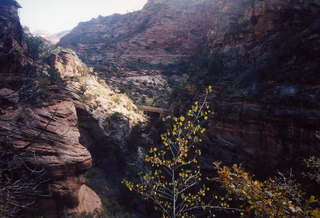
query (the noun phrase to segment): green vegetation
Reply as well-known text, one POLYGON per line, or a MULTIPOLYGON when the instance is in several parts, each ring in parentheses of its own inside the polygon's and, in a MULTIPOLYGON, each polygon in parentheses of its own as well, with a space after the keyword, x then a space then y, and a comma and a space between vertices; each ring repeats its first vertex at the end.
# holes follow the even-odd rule
POLYGON ((154 97, 152 98, 146 98, 145 101, 145 105, 150 106, 155 106, 155 98, 154 97))
POLYGON ((25 34, 25 41, 27 44, 29 53, 32 59, 37 60, 42 60, 48 57, 52 51, 53 51, 54 47, 49 45, 43 38, 36 36, 29 35, 25 34))
POLYGON ((97 217, 97 215, 93 213, 83 213, 83 215, 82 213, 80 217, 83 218, 93 218, 97 217))

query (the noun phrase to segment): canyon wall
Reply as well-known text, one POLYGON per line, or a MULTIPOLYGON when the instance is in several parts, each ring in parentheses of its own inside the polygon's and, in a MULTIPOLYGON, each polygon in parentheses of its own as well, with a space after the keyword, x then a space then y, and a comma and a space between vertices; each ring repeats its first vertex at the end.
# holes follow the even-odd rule
POLYGON ((212 129, 218 139, 229 149, 234 151, 233 158, 238 159, 240 153, 248 156, 247 161, 258 164, 268 170, 286 165, 301 162, 302 157, 316 152, 319 142, 316 137, 316 133, 320 128, 319 95, 320 31, 320 4, 316 1, 279 1, 275 0, 257 1, 222 1, 216 1, 215 14, 220 14, 212 20, 214 28, 209 32, 210 67, 209 81, 216 85, 218 96, 216 100, 217 104, 217 109, 216 119, 212 129))
POLYGON ((59 45, 75 50, 85 62, 99 70, 106 70, 112 72, 118 70, 125 71, 153 69, 155 70, 164 69, 171 66, 168 70, 174 70, 171 65, 175 65, 198 52, 203 48, 207 33, 211 25, 212 13, 210 13, 214 5, 214 1, 196 1, 192 0, 184 1, 165 1, 149 1, 142 10, 123 15, 117 14, 105 17, 100 16, 87 22, 82 22, 67 35, 61 39, 59 45))
POLYGON ((191 57, 200 52, 206 47, 206 36, 211 26, 212 13, 211 12, 214 5, 214 1, 196 1, 192 0, 184 1, 163 1, 149 1, 142 10, 122 15, 118 14, 105 17, 100 16, 87 22, 82 22, 68 34, 60 40, 59 45, 72 49, 77 52, 82 60, 90 66, 94 67, 95 71, 101 72, 100 77, 104 78, 113 88, 121 91, 127 94, 138 104, 147 104, 151 106, 169 107, 169 97, 172 90, 172 83, 179 83, 181 77, 175 77, 174 74, 181 74, 187 69, 188 61, 191 57))
MULTIPOLYGON (((319 1, 313 0, 304 1, 296 0, 281 1, 277 0, 242 0, 238 1, 224 0, 183 1, 149 0, 142 10, 124 15, 115 15, 97 18, 80 24, 69 34, 60 41, 61 45, 72 48, 89 64, 98 69, 107 71, 106 76, 115 72, 122 73, 120 87, 129 82, 130 72, 135 71, 133 83, 125 92, 130 92, 140 85, 140 95, 150 92, 152 97, 157 95, 159 84, 134 83, 146 74, 151 78, 161 77, 166 81, 181 80, 181 74, 190 71, 191 86, 202 87, 209 84, 215 86, 216 97, 211 99, 214 108, 217 112, 210 128, 206 147, 209 160, 221 157, 231 162, 237 161, 248 162, 252 166, 258 165, 270 169, 279 167, 285 162, 292 163, 298 155, 313 153, 316 149, 317 140, 315 134, 319 127, 319 50, 320 46, 319 31, 319 1), (149 72, 153 71, 158 72, 156 75, 149 72), (197 70, 191 70, 196 65, 197 70)), ((174 102, 166 101, 166 107, 174 102)), ((105 79, 112 82, 114 77, 105 79)))
POLYGON ((92 166, 92 157, 89 151, 95 146, 97 147, 97 137, 101 132, 99 145, 109 147, 107 157, 113 157, 112 142, 119 140, 126 140, 131 128, 138 123, 146 120, 127 96, 115 94, 104 82, 98 80, 86 65, 85 66, 73 51, 61 48, 57 48, 42 59, 33 60, 29 55, 28 46, 26 39, 20 24, 18 14, 19 5, 14 1, 0 2, 0 82, 0 128, 1 182, 8 181, 6 185, 0 183, 1 187, 8 188, 12 182, 20 190, 16 192, 8 192, 6 203, 14 202, 17 207, 11 206, 7 212, 1 206, 0 214, 6 217, 17 216, 29 217, 41 216, 50 218, 73 217, 81 217, 87 213, 97 213, 102 212, 102 203, 100 197, 87 186, 85 174, 92 166), (125 135, 119 135, 123 129, 118 126, 124 122, 116 120, 109 126, 110 118, 115 114, 125 120, 126 130, 125 135), (90 129, 90 123, 82 123, 84 119, 83 112, 96 128, 90 138, 84 128, 90 129), (28 192, 23 194, 21 190, 28 192), (25 191, 24 187, 29 187, 25 191))
POLYGON ((2 88, 9 85, 17 86, 21 85, 21 75, 25 67, 29 64, 31 60, 27 57, 27 48, 26 43, 22 40, 23 32, 22 27, 21 27, 18 15, 18 8, 20 7, 17 3, 13 3, 9 4, 1 3, 0 6, 0 24, 1 28, 0 43, 0 65, 1 67, 0 72, 1 78, 0 84, 2 88))
MULTIPOLYGON (((215 94, 209 98, 216 112, 208 128, 206 140, 203 146, 204 160, 211 168, 213 160, 221 159, 230 163, 241 161, 261 175, 271 173, 272 169, 291 166, 303 157, 317 151, 319 143, 315 133, 320 129, 319 81, 320 47, 320 3, 316 0, 301 1, 297 0, 238 0, 149 0, 142 10, 123 15, 100 17, 81 23, 60 41, 60 45, 76 50, 58 48, 44 60, 32 60, 28 54, 28 47, 24 39, 17 12, 19 5, 0 3, 0 149, 8 148, 12 151, 23 151, 24 161, 41 167, 47 174, 46 187, 51 187, 48 195, 39 198, 37 203, 46 217, 69 217, 102 209, 100 197, 87 187, 84 176, 92 165, 92 155, 96 165, 104 171, 103 193, 109 199, 123 200, 120 181, 139 167, 143 158, 144 144, 152 145, 156 141, 159 127, 152 124, 146 125, 147 119, 124 92, 139 100, 142 95, 145 99, 159 97, 159 105, 174 105, 180 99, 168 98, 173 90, 172 80, 182 80, 181 75, 187 71, 190 78, 187 85, 200 89, 209 84, 215 86, 215 94), (77 57, 76 53, 90 66, 101 73, 94 72, 77 57)), ((146 214, 146 209, 134 198, 128 206, 146 214)))

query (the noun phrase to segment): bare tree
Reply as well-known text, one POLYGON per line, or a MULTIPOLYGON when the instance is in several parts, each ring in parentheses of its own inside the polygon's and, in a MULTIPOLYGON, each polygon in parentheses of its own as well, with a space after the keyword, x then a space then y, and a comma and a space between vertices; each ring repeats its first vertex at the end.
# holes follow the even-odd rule
POLYGON ((20 212, 33 206, 36 202, 36 200, 39 196, 48 195, 48 189, 44 188, 48 181, 45 177, 47 173, 45 169, 30 162, 36 158, 36 155, 22 150, 13 149, 13 146, 0 141, 0 217, 17 217, 20 212))
POLYGON ((49 126, 53 119, 56 115, 57 111, 54 111, 52 118, 48 122, 43 129, 40 130, 38 134, 33 137, 27 145, 21 148, 17 148, 15 145, 10 143, 8 139, 17 134, 19 134, 13 131, 6 134, 6 137, 0 138, 0 217, 18 217, 21 212, 27 209, 31 209, 35 205, 37 200, 41 197, 50 197, 50 191, 47 176, 47 172, 45 168, 39 164, 37 153, 29 149, 34 143, 42 139, 42 136, 44 132, 49 126))

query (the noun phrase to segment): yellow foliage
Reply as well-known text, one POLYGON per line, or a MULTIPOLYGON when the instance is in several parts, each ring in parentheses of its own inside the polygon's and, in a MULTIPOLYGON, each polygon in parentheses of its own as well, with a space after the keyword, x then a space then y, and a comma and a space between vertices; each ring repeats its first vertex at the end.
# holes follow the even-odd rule
POLYGON ((320 209, 315 209, 311 211, 311 216, 314 218, 320 218, 320 209))
POLYGON ((208 119, 209 112, 209 107, 207 101, 207 95, 212 91, 212 87, 207 89, 204 99, 201 103, 195 102, 185 116, 173 117, 169 118, 171 125, 169 129, 161 135, 161 145, 152 147, 148 149, 148 153, 145 157, 145 161, 150 167, 150 171, 144 173, 141 177, 141 183, 135 183, 125 180, 123 182, 130 191, 135 191, 154 202, 157 208, 161 210, 163 217, 194 217, 191 211, 205 209, 207 206, 204 200, 207 194, 210 189, 204 185, 200 186, 202 174, 200 169, 199 160, 201 153, 197 146, 206 129, 201 126, 201 121, 208 119))
POLYGON ((214 163, 218 173, 218 181, 222 182, 222 183, 228 192, 236 195, 241 200, 245 201, 247 205, 246 210, 247 213, 252 213, 257 217, 281 218, 292 217, 319 217, 319 208, 314 209, 310 205, 319 201, 315 196, 311 196, 309 200, 305 201, 304 193, 301 192, 300 186, 290 179, 284 177, 276 178, 271 178, 265 181, 254 180, 252 176, 239 166, 235 164, 231 167, 221 166, 221 163, 214 163))

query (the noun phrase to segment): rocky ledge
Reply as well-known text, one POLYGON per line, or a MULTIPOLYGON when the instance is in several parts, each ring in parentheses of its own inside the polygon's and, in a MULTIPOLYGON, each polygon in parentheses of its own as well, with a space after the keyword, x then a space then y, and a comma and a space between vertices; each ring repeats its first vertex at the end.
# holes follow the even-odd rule
MULTIPOLYGON (((92 157, 86 147, 80 143, 80 132, 78 128, 78 116, 72 97, 63 84, 58 82, 52 83, 38 74, 40 66, 34 64, 28 54, 28 49, 23 37, 23 32, 20 24, 17 10, 18 6, 15 1, 2 1, 0 5, 0 22, 1 26, 0 35, 0 148, 1 158, 8 158, 7 162, 1 162, 1 178, 8 182, 4 187, 10 187, 11 183, 13 188, 8 191, 4 204, 11 204, 12 208, 7 212, 1 207, 1 212, 6 213, 5 217, 20 216, 17 212, 22 208, 26 209, 23 216, 27 218, 29 213, 52 218, 77 216, 83 213, 100 211, 102 207, 100 198, 89 188, 85 184, 83 175, 92 165, 92 157), (19 195, 27 185, 31 186, 24 195, 19 195), (37 211, 29 210, 31 206, 37 206, 37 211), (22 204, 25 199, 31 199, 22 204)), ((79 68, 70 70, 70 65, 65 64, 59 68, 68 71, 85 71, 79 68)), ((69 58, 68 61, 74 63, 79 60, 75 57, 66 55, 55 58, 69 58)))

